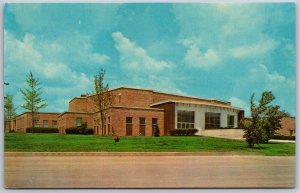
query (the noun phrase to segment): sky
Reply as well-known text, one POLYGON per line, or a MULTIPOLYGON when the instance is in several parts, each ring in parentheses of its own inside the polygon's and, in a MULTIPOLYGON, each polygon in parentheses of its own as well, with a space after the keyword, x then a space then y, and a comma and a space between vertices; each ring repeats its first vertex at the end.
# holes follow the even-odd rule
POLYGON ((296 94, 295 90, 296 72, 295 45, 295 7, 293 3, 249 3, 237 4, 173 3, 86 4, 6 4, 4 8, 4 81, 10 84, 4 87, 4 94, 14 94, 14 103, 19 114, 25 110, 20 106, 25 102, 19 90, 26 87, 26 76, 31 70, 35 77, 40 80, 43 91, 42 97, 46 100, 49 106, 42 111, 59 112, 67 111, 69 99, 93 91, 93 78, 102 68, 106 70, 105 81, 109 83, 111 89, 123 86, 150 89, 170 93, 229 101, 235 106, 245 109, 246 116, 250 116, 249 107, 249 101, 251 94, 255 93, 257 101, 263 91, 272 91, 276 98, 273 104, 280 105, 282 109, 295 116, 296 108, 296 94))

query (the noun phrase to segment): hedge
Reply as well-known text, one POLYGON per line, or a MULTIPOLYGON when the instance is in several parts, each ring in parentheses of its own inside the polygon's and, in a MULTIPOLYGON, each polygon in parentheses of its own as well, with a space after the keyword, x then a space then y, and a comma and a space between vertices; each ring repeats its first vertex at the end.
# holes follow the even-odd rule
POLYGON ((273 139, 282 140, 294 140, 297 138, 294 136, 289 136, 279 135, 275 135, 271 138, 273 139))
POLYGON ((33 128, 29 127, 31 128, 26 128, 26 133, 59 133, 59 132, 58 128, 47 128, 37 127, 33 128))
POLYGON ((195 133, 199 130, 195 129, 171 129, 170 131, 170 135, 173 136, 188 136, 195 135, 195 133))
POLYGON ((94 132, 94 130, 90 128, 76 127, 70 127, 72 128, 68 128, 65 130, 66 134, 77 134, 92 135, 94 132))

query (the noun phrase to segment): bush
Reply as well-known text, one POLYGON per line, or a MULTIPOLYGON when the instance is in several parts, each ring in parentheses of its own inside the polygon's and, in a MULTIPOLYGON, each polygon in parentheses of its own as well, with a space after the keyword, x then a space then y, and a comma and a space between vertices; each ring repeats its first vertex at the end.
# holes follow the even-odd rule
POLYGON ((155 137, 159 137, 160 135, 160 131, 158 125, 156 125, 154 129, 154 135, 155 137))
POLYGON ((170 135, 173 136, 188 136, 195 135, 198 130, 196 129, 174 129, 170 130, 170 135))
POLYGON ((26 133, 59 133, 59 132, 58 128, 49 128, 35 127, 36 128, 29 127, 31 128, 26 128, 26 133))
POLYGON ((279 135, 275 135, 271 138, 273 139, 284 140, 296 140, 296 137, 294 136, 289 136, 279 135))
POLYGON ((94 133, 93 129, 89 128, 79 127, 70 127, 72 128, 68 128, 65 130, 66 134, 77 134, 92 135, 94 133))

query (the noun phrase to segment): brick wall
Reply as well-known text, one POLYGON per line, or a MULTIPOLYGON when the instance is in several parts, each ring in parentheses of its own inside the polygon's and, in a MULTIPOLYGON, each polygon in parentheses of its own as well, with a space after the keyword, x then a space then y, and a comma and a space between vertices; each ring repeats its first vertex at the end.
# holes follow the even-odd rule
POLYGON ((58 124, 59 132, 61 133, 65 133, 65 129, 76 126, 76 120, 77 118, 81 118, 83 122, 87 122, 87 128, 94 128, 94 123, 93 118, 90 114, 80 113, 72 113, 66 112, 62 114, 58 117, 58 124))
MULTIPOLYGON (((12 122, 12 127, 15 131, 20 132, 26 132, 26 128, 32 127, 32 118, 30 113, 23 113, 15 118, 12 122)), ((52 127, 52 121, 57 121, 59 113, 36 113, 34 117, 35 120, 38 120, 38 127, 43 127, 43 120, 48 121, 48 127, 52 127)))
POLYGON ((282 128, 276 132, 283 135, 289 135, 287 136, 291 135, 294 136, 296 135, 295 118, 287 117, 285 117, 281 119, 281 122, 282 128))
POLYGON ((173 102, 168 102, 170 103, 165 103, 160 105, 152 106, 155 108, 159 108, 164 109, 164 135, 170 135, 170 130, 175 128, 175 103, 173 102))
MULTIPOLYGON (((114 99, 113 106, 139 107, 149 108, 151 104, 156 103, 162 101, 171 100, 186 101, 195 102, 199 102, 211 104, 230 105, 230 103, 221 101, 213 100, 209 100, 192 97, 173 95, 175 94, 169 94, 157 92, 150 90, 140 89, 126 88, 122 87, 117 89, 112 90, 111 93, 114 99)), ((93 105, 94 101, 93 98, 96 96, 90 96, 86 98, 84 97, 76 97, 70 102, 69 107, 69 111, 89 112, 93 112, 97 110, 93 105)))
POLYGON ((88 101, 86 97, 76 97, 72 99, 69 103, 69 107, 68 111, 77 112, 88 112, 88 105, 87 101, 88 101))
POLYGON ((119 135, 122 136, 126 136, 126 117, 132 117, 132 135, 135 136, 139 136, 140 134, 139 130, 140 128, 140 117, 144 117, 146 126, 145 131, 145 135, 148 136, 152 136, 152 118, 157 118, 158 122, 158 126, 160 130, 160 134, 164 136, 164 112, 160 110, 161 111, 155 110, 144 110, 138 109, 118 108, 112 108, 109 113, 111 124, 112 129, 114 133, 119 135))

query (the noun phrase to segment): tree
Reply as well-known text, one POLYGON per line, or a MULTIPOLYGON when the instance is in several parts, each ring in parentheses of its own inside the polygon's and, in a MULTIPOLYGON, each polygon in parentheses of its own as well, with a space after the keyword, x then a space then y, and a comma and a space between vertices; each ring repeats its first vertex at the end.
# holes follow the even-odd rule
POLYGON ((259 104, 255 104, 254 99, 254 95, 253 93, 250 99, 250 109, 251 113, 252 121, 247 123, 244 120, 241 124, 241 127, 244 129, 246 141, 251 149, 256 144, 258 145, 262 143, 266 143, 272 138, 276 131, 281 128, 281 119, 289 114, 280 110, 280 106, 276 105, 274 106, 270 104, 275 98, 271 91, 264 91, 258 103, 259 104))
MULTIPOLYGON (((4 98, 4 117, 5 123, 6 123, 10 124, 8 126, 9 131, 11 131, 11 126, 10 122, 16 115, 16 108, 14 107, 13 100, 13 95, 9 94, 6 94, 4 98)), ((6 124, 5 125, 6 127, 6 124)))
POLYGON ((31 113, 32 123, 32 128, 34 128, 34 122, 35 118, 34 115, 40 110, 48 106, 46 105, 48 104, 44 103, 45 100, 41 98, 41 95, 42 93, 39 80, 33 76, 32 72, 30 72, 28 76, 27 74, 27 79, 26 81, 28 86, 29 87, 24 89, 20 89, 20 91, 22 94, 25 101, 25 103, 21 106, 26 110, 27 110, 31 113))
MULTIPOLYGON (((107 117, 108 112, 107 111, 108 108, 112 106, 113 102, 113 96, 111 92, 109 92, 109 85, 108 83, 104 84, 105 70, 101 69, 99 73, 98 74, 94 76, 94 95, 96 96, 91 97, 93 100, 96 107, 96 109, 99 113, 100 114, 101 126, 101 135, 104 135, 104 129, 105 121, 107 117)), ((98 134, 98 131, 96 131, 96 134, 98 134)))

